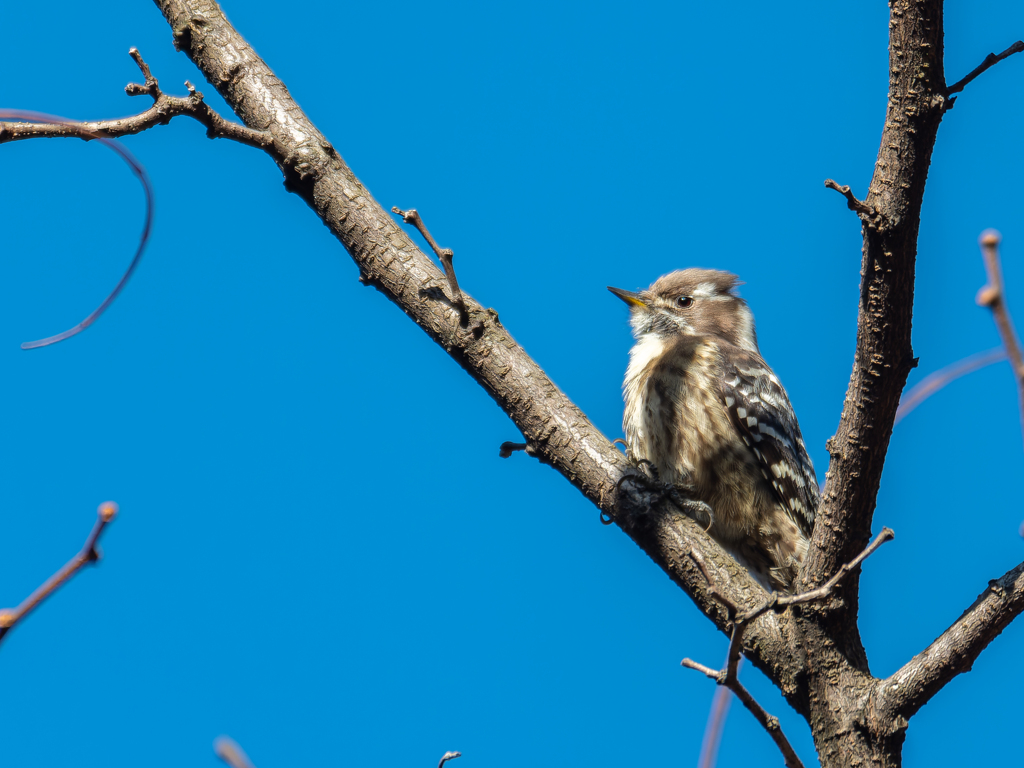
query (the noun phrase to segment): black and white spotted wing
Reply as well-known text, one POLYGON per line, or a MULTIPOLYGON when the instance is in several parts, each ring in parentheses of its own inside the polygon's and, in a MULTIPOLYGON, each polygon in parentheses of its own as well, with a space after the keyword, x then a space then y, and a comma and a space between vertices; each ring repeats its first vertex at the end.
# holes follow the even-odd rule
POLYGON ((722 353, 721 394, 728 413, 740 436, 753 452, 763 475, 773 488, 779 499, 806 533, 810 533, 820 499, 816 476, 801 435, 798 423, 784 388, 769 367, 757 354, 725 344, 722 353))

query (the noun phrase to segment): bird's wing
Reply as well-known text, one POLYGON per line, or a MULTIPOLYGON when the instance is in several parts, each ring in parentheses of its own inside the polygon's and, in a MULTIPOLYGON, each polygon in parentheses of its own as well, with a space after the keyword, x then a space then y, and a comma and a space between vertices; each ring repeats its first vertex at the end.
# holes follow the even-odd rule
POLYGON ((820 500, 819 490, 814 469, 805 447, 797 420, 787 395, 779 380, 760 356, 729 344, 722 352, 721 396, 732 421, 742 439, 754 454, 761 472, 771 485, 780 501, 804 530, 810 534, 820 500))

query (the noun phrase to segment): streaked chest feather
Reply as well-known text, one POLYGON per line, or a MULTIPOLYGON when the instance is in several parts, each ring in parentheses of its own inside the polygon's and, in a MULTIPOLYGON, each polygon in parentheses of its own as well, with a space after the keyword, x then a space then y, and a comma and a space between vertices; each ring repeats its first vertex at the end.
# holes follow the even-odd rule
POLYGON ((624 428, 627 444, 634 459, 646 459, 656 466, 663 482, 679 482, 688 477, 699 482, 723 462, 750 464, 749 451, 738 438, 720 398, 718 382, 718 348, 712 344, 687 340, 667 344, 656 336, 644 336, 633 348, 624 384, 625 401, 624 428))

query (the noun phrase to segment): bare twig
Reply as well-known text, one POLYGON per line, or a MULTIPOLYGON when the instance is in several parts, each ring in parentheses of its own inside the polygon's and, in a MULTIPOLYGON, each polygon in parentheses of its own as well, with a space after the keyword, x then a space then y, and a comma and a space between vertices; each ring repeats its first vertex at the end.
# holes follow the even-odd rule
POLYGON ((955 380, 977 370, 1005 359, 1007 355, 1002 347, 974 354, 930 374, 902 395, 894 422, 894 426, 928 398, 955 380))
POLYGON ((112 521, 119 509, 115 502, 104 502, 97 509, 97 520, 84 545, 80 552, 38 588, 15 609, 7 609, 0 611, 0 640, 2 640, 11 629, 59 587, 86 565, 98 561, 100 557, 97 542, 106 525, 112 521))
POLYGON ((973 603, 942 635, 890 677, 877 683, 877 699, 883 715, 893 715, 909 718, 955 677, 970 670, 975 660, 993 639, 1001 633, 1024 609, 1024 562, 997 579, 992 581, 973 603))
POLYGON ((701 672, 718 683, 732 691, 748 710, 768 733, 777 746, 784 757, 785 765, 789 768, 803 768, 803 764, 784 734, 777 718, 768 714, 738 680, 736 676, 734 667, 728 666, 722 670, 715 670, 686 658, 681 661, 682 666, 701 672))
POLYGON ((698 671, 704 674, 708 677, 714 680, 720 684, 724 684, 724 680, 725 670, 717 670, 703 665, 688 658, 684 658, 681 662, 681 666, 698 671))
POLYGON ((216 756, 232 768, 255 768, 252 762, 239 744, 229 737, 223 735, 216 738, 213 745, 216 756))
POLYGON ((133 47, 129 49, 129 54, 138 66, 144 77, 145 81, 143 85, 135 84, 130 84, 125 88, 126 92, 129 96, 144 94, 150 95, 155 101, 160 97, 160 91, 158 81, 151 73, 150 69, 143 59, 140 52, 137 48, 133 47))
POLYGON ((1024 431, 1024 357, 1005 300, 998 247, 1002 236, 996 230, 990 229, 983 232, 979 239, 989 283, 979 291, 976 299, 977 303, 990 309, 1012 367, 1017 382, 1022 424, 1022 431, 1024 431))
POLYGON ((144 84, 130 84, 124 89, 129 96, 148 95, 154 99, 154 107, 136 116, 114 120, 82 123, 47 114, 21 110, 0 110, 0 117, 20 122, 0 122, 0 143, 40 137, 70 137, 85 140, 97 140, 117 153, 129 166, 142 183, 146 199, 146 210, 143 231, 134 256, 123 276, 99 307, 74 327, 56 335, 20 345, 26 350, 48 346, 76 335, 94 323, 113 302, 126 285, 139 263, 147 245, 153 221, 153 190, 144 168, 125 148, 110 139, 140 132, 160 124, 165 124, 176 115, 187 115, 205 125, 210 138, 222 137, 266 149, 273 143, 270 135, 224 120, 203 101, 203 95, 186 81, 189 96, 184 98, 171 97, 161 92, 158 83, 136 47, 128 51, 145 78, 144 84))
POLYGON ((1018 52, 1024 51, 1024 41, 1017 41, 1004 51, 997 55, 990 52, 980 65, 959 81, 947 88, 946 93, 947 96, 960 92, 971 82, 988 69, 1000 61, 1018 52))
POLYGON ((502 458, 507 458, 511 457, 512 453, 518 451, 523 451, 530 455, 530 447, 529 443, 521 442, 523 443, 506 441, 499 446, 499 456, 502 458))
POLYGON ((829 595, 846 575, 850 573, 883 544, 894 537, 893 531, 886 526, 868 547, 849 563, 845 564, 823 586, 795 595, 781 595, 773 592, 763 604, 756 608, 737 614, 736 606, 717 589, 700 557, 691 552, 690 557, 708 582, 710 594, 722 603, 732 620, 730 642, 725 666, 720 670, 715 670, 687 658, 682 660, 681 665, 701 672, 732 691, 768 732, 782 753, 787 766, 794 768, 802 765, 782 731, 776 718, 769 716, 738 680, 738 670, 743 650, 742 639, 744 631, 755 620, 769 610, 784 610, 790 606, 823 599, 829 595))
MULTIPOLYGON (((83 331, 95 322, 113 302, 126 285, 139 263, 147 245, 152 226, 154 214, 154 192, 145 169, 125 147, 107 138, 94 136, 100 143, 109 148, 120 156, 140 180, 145 196, 144 227, 135 253, 126 270, 114 288, 102 303, 82 321, 75 326, 56 335, 35 341, 22 343, 21 348, 26 350, 45 347, 67 339, 83 331)), ((42 113, 18 110, 0 110, 0 117, 30 120, 49 125, 67 125, 71 124, 64 118, 42 113)), ((4 124, 0 123, 0 143, 4 141, 5 129, 4 124)))
POLYGON ((461 752, 455 751, 447 751, 441 758, 438 765, 438 768, 442 768, 447 761, 461 757, 461 752))
POLYGON ((407 223, 414 225, 431 247, 438 258, 442 263, 452 296, 451 301, 462 312, 466 312, 466 306, 459 287, 453 266, 453 250, 445 248, 440 248, 429 232, 416 209, 402 210, 396 206, 392 206, 392 212, 399 215, 407 223))
POLYGON ((83 140, 110 139, 136 134, 159 125, 166 124, 176 116, 188 116, 206 126, 208 138, 225 138, 262 149, 271 148, 274 138, 268 133, 226 120, 204 102, 204 97, 189 82, 185 83, 189 93, 188 97, 175 97, 164 94, 136 48, 128 51, 146 78, 144 84, 131 83, 124 88, 128 96, 150 95, 155 102, 151 108, 134 116, 104 121, 77 122, 61 119, 57 122, 38 119, 38 113, 9 110, 0 111, 0 117, 29 122, 0 123, 0 143, 35 138, 78 138, 83 140))
POLYGON ((790 606, 806 603, 822 599, 829 596, 833 590, 845 576, 857 568, 862 562, 882 545, 894 538, 894 532, 889 527, 883 527, 882 531, 876 537, 860 554, 848 563, 843 565, 833 576, 820 587, 794 595, 779 595, 774 592, 763 605, 738 616, 735 622, 746 624, 771 609, 782 610, 790 606))
POLYGON ((877 215, 877 211, 865 202, 858 199, 854 196, 849 185, 840 185, 832 179, 826 179, 824 184, 827 188, 835 190, 844 196, 847 200, 849 208, 863 217, 873 218, 877 215))

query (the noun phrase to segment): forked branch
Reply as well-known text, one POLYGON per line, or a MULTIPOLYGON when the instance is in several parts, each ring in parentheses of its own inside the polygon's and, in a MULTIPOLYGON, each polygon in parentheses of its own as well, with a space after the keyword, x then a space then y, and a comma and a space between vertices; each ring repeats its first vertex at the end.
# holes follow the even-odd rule
MULTIPOLYGON (((130 117, 99 121, 50 123, 26 121, 0 123, 0 143, 36 138, 76 138, 88 141, 99 138, 116 138, 139 133, 159 125, 166 124, 175 117, 186 116, 196 120, 207 128, 207 136, 211 138, 225 138, 262 149, 268 149, 273 143, 271 135, 225 119, 206 104, 202 93, 197 91, 189 82, 185 83, 189 95, 185 97, 169 96, 161 90, 158 82, 136 48, 131 48, 129 52, 145 78, 144 84, 131 83, 124 88, 129 96, 149 95, 154 101, 153 107, 130 117)), ((0 117, 20 119, 19 113, 5 112, 0 117)))
POLYGON ((703 673, 734 693, 741 702, 754 716, 771 737, 783 756, 787 768, 803 768, 803 763, 796 754, 782 730, 777 718, 767 713, 740 682, 734 673, 730 674, 727 669, 715 670, 686 658, 682 660, 681 665, 703 673))
POLYGON ((681 665, 701 672, 732 691, 769 734, 783 755, 786 765, 790 768, 802 768, 802 764, 782 730, 777 719, 766 712, 739 681, 738 670, 743 647, 743 634, 750 624, 769 610, 782 611, 790 606, 825 599, 838 587, 841 581, 884 543, 894 538, 894 532, 886 526, 870 545, 849 563, 843 565, 836 574, 820 587, 806 592, 793 595, 781 595, 774 593, 759 607, 740 613, 735 604, 716 588, 705 566, 699 557, 692 553, 691 558, 708 581, 710 594, 721 602, 726 609, 732 621, 731 637, 725 668, 716 670, 686 658, 682 659, 681 665))

